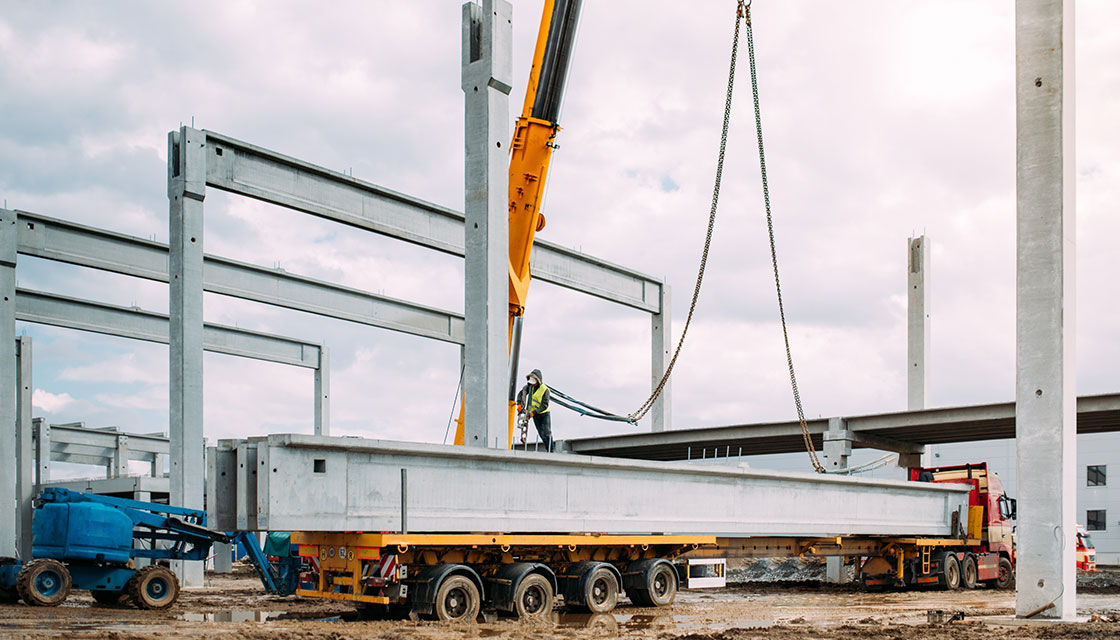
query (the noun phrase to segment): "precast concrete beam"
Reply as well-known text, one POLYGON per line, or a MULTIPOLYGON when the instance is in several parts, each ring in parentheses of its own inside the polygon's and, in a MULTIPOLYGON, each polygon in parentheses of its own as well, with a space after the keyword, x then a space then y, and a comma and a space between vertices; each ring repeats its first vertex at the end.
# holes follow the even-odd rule
POLYGON ((1076 179, 1075 130, 1074 0, 1016 0, 1017 243, 1016 314, 1016 434, 1018 493, 1016 615, 1072 620, 1076 617, 1075 531, 1077 399, 1076 395, 1075 318, 1075 201, 1076 179))
POLYGON ((276 435, 246 440, 245 454, 253 447, 255 465, 238 460, 236 485, 255 485, 255 495, 238 493, 237 523, 219 522, 213 526, 224 529, 243 522, 261 530, 352 531, 399 531, 401 524, 401 469, 407 469, 408 532, 500 531, 509 533, 580 532, 710 534, 728 536, 951 535, 953 518, 967 514, 968 488, 949 484, 906 482, 802 473, 777 473, 721 464, 662 463, 516 451, 301 435, 276 435))

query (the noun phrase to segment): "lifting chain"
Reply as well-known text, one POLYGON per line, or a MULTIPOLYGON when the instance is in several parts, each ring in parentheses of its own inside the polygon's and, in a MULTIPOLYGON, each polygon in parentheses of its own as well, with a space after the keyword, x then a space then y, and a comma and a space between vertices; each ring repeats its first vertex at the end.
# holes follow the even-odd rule
POLYGON ((732 102, 734 81, 741 22, 745 23, 759 158, 766 216, 779 312, 792 390, 800 428, 805 446, 814 470, 820 473, 827 472, 818 457, 805 419, 790 348, 779 274, 764 149, 753 35, 749 1, 739 0, 737 7, 727 92, 713 195, 706 238, 697 279, 689 311, 682 334, 670 363, 654 391, 641 407, 630 416, 634 422, 644 416, 651 408, 667 382, 678 357, 695 310, 706 266, 718 204, 732 102))

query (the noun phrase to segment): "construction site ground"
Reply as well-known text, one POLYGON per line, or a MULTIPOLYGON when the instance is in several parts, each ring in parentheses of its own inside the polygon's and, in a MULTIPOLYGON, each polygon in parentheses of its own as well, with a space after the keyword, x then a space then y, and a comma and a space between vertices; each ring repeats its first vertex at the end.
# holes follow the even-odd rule
MULTIPOLYGON (((0 604, 0 638, 82 638, 143 639, 158 638, 405 639, 449 640, 463 638, 633 638, 667 640, 725 640, 817 638, 831 640, 878 638, 897 640, 1061 638, 1120 638, 1120 568, 1106 568, 1099 573, 1079 575, 1078 611, 1089 620, 1075 624, 1025 624, 1013 622, 1015 592, 984 589, 951 592, 934 590, 869 593, 854 585, 825 585, 813 580, 750 582, 721 589, 682 592, 673 606, 662 609, 637 608, 624 600, 613 614, 588 615, 557 610, 551 620, 534 622, 490 616, 487 620, 463 626, 427 621, 358 621, 353 608, 345 603, 266 595, 248 567, 241 566, 233 576, 208 575, 206 589, 185 590, 172 609, 156 612, 96 605, 87 592, 75 592, 66 603, 53 609, 0 604), (960 611, 964 620, 931 624, 929 611, 942 611, 945 619, 960 611)), ((802 563, 805 574, 818 570, 817 563, 802 563)))

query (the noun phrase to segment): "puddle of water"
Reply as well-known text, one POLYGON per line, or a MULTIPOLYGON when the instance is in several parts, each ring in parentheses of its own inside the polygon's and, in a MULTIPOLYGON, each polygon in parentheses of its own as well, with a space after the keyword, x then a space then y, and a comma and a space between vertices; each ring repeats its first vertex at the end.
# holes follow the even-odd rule
POLYGON ((277 619, 286 614, 286 612, 280 611, 242 610, 223 611, 200 613, 186 613, 179 615, 178 619, 191 622, 262 622, 277 619))
POLYGON ((765 627, 775 624, 773 620, 760 618, 754 619, 722 619, 717 622, 700 615, 634 614, 604 613, 598 614, 563 612, 553 613, 553 620, 558 626, 566 628, 585 628, 613 632, 628 630, 632 631, 647 630, 691 630, 702 629, 723 630, 733 628, 752 628, 765 627))

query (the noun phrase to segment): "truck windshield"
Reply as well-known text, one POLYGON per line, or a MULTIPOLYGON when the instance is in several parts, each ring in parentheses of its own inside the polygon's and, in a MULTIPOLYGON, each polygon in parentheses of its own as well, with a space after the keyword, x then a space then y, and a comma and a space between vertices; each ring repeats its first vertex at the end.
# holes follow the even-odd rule
POLYGON ((1080 535, 1082 546, 1086 549, 1093 549, 1095 548, 1091 538, 1090 534, 1084 533, 1080 535))

